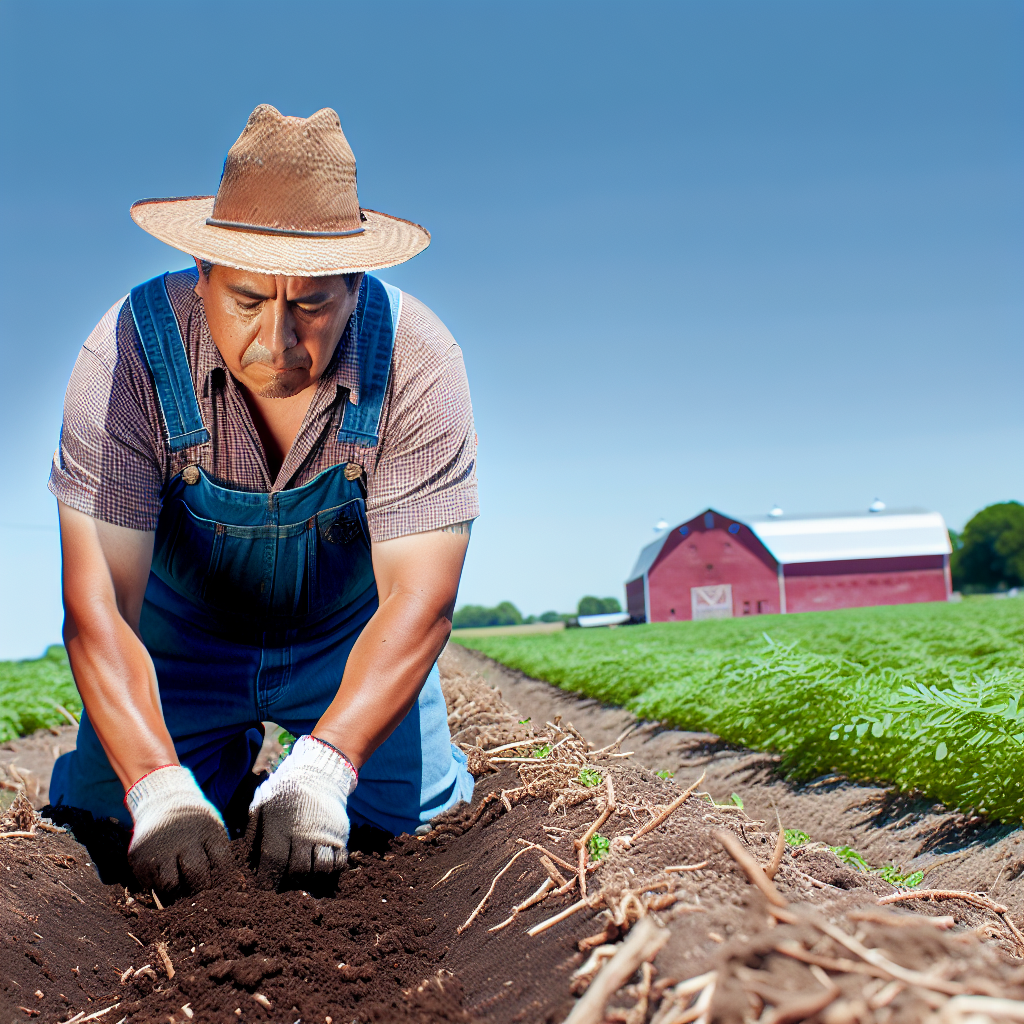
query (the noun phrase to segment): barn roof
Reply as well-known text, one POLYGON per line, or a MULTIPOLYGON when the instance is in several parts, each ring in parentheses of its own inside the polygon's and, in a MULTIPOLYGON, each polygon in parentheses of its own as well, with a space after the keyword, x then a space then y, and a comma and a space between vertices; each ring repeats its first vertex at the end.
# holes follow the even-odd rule
MULTIPOLYGON (((866 513, 858 512, 812 515, 786 515, 745 517, 733 521, 744 523, 779 563, 787 564, 948 554, 951 550, 946 524, 941 514, 920 509, 906 509, 866 513)), ((678 524, 644 547, 626 581, 637 580, 650 570, 670 537, 678 528, 678 524)))
POLYGON ((750 518, 746 520, 753 531, 782 564, 947 554, 952 550, 942 514, 915 509, 864 513, 850 513, 820 516, 787 516, 750 518))

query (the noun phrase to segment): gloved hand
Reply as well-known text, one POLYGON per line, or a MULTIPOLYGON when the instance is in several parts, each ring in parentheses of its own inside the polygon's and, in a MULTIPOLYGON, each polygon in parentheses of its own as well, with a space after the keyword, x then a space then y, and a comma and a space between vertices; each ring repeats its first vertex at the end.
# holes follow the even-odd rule
POLYGON ((126 793, 125 804, 133 819, 134 829, 128 852, 128 862, 142 885, 162 892, 201 890, 211 884, 213 871, 225 864, 229 855, 229 839, 220 813, 206 797, 187 768, 177 765, 168 765, 155 770, 138 781, 126 793))
POLYGON ((273 889, 288 875, 337 872, 345 865, 350 827, 347 812, 347 799, 356 786, 358 778, 355 768, 336 748, 309 735, 298 738, 280 766, 256 791, 251 805, 247 838, 258 884, 273 889))

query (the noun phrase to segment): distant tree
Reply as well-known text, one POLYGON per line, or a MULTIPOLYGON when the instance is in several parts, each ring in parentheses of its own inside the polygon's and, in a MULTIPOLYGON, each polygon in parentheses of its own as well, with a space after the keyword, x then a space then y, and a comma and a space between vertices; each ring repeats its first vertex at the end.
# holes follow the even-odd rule
POLYGON ((474 605, 466 605, 455 612, 452 622, 454 628, 475 628, 504 625, 517 625, 523 623, 523 617, 515 605, 507 601, 492 608, 474 605))
POLYGON ((538 617, 539 621, 545 623, 551 623, 561 621, 562 617, 560 614, 554 611, 546 611, 538 617))
POLYGON ((586 595, 578 602, 577 615, 589 615, 621 612, 621 605, 615 597, 602 598, 586 595))
POLYGON ((992 504, 977 513, 966 525, 958 537, 959 545, 955 543, 951 561, 953 584, 956 589, 970 591, 995 590, 1024 585, 1024 505, 1015 501, 992 504))

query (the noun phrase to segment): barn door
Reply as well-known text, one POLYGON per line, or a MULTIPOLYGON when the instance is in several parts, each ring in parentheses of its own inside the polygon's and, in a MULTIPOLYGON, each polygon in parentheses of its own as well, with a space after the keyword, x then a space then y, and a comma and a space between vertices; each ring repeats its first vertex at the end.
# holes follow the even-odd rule
POLYGON ((733 617, 732 589, 730 584, 691 587, 691 597, 692 619, 697 620, 733 617))

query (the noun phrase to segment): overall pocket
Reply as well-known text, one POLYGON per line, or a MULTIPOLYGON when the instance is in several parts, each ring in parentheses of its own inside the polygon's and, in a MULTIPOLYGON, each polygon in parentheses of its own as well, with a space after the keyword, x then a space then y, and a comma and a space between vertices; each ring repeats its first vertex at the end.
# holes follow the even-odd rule
POLYGON ((310 582, 310 612, 325 614, 335 611, 347 604, 364 592, 374 581, 368 529, 366 521, 364 501, 359 498, 320 512, 316 517, 315 542, 308 553, 308 562, 310 582))

